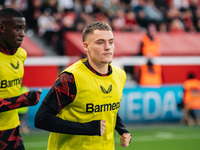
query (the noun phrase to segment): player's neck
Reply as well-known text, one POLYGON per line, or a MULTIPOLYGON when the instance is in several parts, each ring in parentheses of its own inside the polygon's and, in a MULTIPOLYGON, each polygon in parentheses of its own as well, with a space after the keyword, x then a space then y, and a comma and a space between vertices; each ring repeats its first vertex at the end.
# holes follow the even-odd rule
POLYGON ((108 73, 109 69, 108 68, 108 64, 104 63, 96 63, 92 61, 88 60, 90 65, 94 70, 102 75, 104 75, 108 73))
POLYGON ((16 53, 17 49, 6 49, 0 46, 0 52, 1 52, 7 55, 14 55, 16 53))
POLYGON ((94 64, 90 64, 95 70, 101 74, 107 74, 108 72, 108 64, 100 64, 92 63, 94 64))

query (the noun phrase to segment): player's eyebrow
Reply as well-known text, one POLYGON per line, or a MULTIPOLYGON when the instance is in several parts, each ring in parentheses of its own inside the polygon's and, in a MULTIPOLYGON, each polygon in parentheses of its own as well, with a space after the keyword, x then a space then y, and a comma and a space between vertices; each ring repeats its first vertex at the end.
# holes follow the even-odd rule
MULTIPOLYGON (((106 39, 98 39, 95 41, 106 41, 106 39)), ((112 38, 107 41, 111 41, 112 40, 113 42, 114 38, 112 38)))

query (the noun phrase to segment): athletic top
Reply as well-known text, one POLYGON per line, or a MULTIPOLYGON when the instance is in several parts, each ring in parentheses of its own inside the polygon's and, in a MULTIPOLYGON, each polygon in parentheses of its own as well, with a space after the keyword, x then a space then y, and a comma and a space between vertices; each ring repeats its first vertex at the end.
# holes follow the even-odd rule
MULTIPOLYGON (((78 76, 74 82, 74 77, 72 73, 66 72, 67 71, 74 72, 69 70, 64 70, 66 71, 62 72, 44 99, 36 115, 35 119, 35 123, 36 127, 49 131, 53 132, 62 133, 68 134, 85 135, 100 135, 100 120, 96 120, 86 123, 82 123, 60 119, 54 115, 58 114, 59 118, 63 111, 72 104, 77 100, 77 96, 76 87, 78 91, 79 84, 77 84, 78 76)), ((114 70, 112 74, 113 67, 109 66, 109 71, 107 75, 102 75, 94 70, 89 64, 88 61, 82 60, 82 62, 77 63, 88 73, 80 75, 83 77, 90 74, 91 77, 95 79, 95 78, 100 79, 105 77, 106 79, 111 78, 119 73, 121 78, 115 78, 115 80, 119 79, 119 85, 123 85, 119 88, 123 89, 125 81, 125 73, 120 68, 116 69, 114 66, 114 70)), ((112 105, 115 112, 111 120, 110 120, 113 124, 111 134, 112 135, 115 128, 120 135, 124 133, 128 133, 121 119, 117 114, 118 106, 112 103, 118 103, 119 99, 115 102, 111 102, 110 106, 112 105)), ((98 87, 103 96, 104 92, 109 94, 104 95, 109 95, 114 87, 113 85, 107 83, 109 86, 104 85, 105 83, 98 87)), ((92 109, 88 103, 88 115, 92 109)), ((104 114, 108 112, 91 112, 98 114, 104 114)), ((54 141, 50 140, 48 145, 53 145, 54 141)), ((109 145, 113 145, 111 149, 114 149, 113 143, 111 141, 109 145)), ((110 109, 109 107, 109 113, 114 113, 110 109)), ((89 88, 91 91, 91 87, 85 86, 89 88)), ((122 90, 118 93, 122 94, 122 90)), ((109 125, 109 121, 105 123, 109 125)), ((64 142, 63 145, 61 143, 60 145, 65 146, 64 142)), ((94 144, 91 149, 94 149, 94 144)), ((89 80, 87 85, 91 82, 89 80)), ((113 139, 115 137, 110 137, 113 140, 113 139)), ((95 107, 99 107, 96 104, 95 107)), ((108 97, 107 99, 112 99, 108 97)), ((106 136, 108 134, 108 133, 104 135, 106 136)), ((77 144, 77 140, 75 144, 77 144)), ((70 149, 74 147, 70 147, 70 149)), ((97 111, 98 109, 94 110, 97 111)), ((57 148, 52 147, 55 149, 57 148)), ((59 134, 57 135, 63 135, 59 134)), ((99 136, 93 136, 98 137, 99 136)), ((51 146, 48 147, 51 148, 51 146)), ((84 122, 86 121, 81 121, 84 122)))
MULTIPOLYGON (((9 55, 5 54, 0 51, 0 92, 0 98, 5 98, 18 96, 20 92, 21 85, 24 72, 24 69, 23 64, 27 56, 27 54, 25 50, 21 48, 18 48, 15 54, 11 55, 9 55)), ((0 130, 6 130, 14 128, 18 126, 19 125, 18 110, 16 109, 14 110, 12 110, 0 113, 0 130)))

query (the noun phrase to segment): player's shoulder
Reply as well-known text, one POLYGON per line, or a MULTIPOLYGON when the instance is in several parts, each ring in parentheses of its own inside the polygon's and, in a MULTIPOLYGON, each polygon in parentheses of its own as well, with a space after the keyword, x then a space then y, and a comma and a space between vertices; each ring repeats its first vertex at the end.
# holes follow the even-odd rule
POLYGON ((112 66, 110 67, 114 70, 121 72, 125 72, 123 69, 117 66, 110 65, 112 66))
POLYGON ((112 66, 111 64, 111 67, 113 71, 113 73, 117 74, 122 77, 123 75, 126 79, 126 74, 124 70, 121 68, 117 66, 112 66))
POLYGON ((84 61, 80 60, 76 62, 67 68, 66 67, 65 71, 72 72, 77 71, 79 67, 80 69, 83 65, 84 66, 83 62, 84 61))
POLYGON ((27 53, 26 50, 20 47, 17 49, 16 55, 17 55, 22 58, 25 59, 27 57, 27 53))

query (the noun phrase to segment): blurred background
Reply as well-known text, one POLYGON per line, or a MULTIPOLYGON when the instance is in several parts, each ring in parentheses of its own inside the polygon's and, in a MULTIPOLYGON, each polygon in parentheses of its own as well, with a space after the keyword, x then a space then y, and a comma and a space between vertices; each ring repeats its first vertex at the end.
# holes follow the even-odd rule
MULTIPOLYGON (((173 150, 186 149, 197 150, 200 146, 200 123, 195 120, 185 118, 187 110, 181 105, 185 101, 186 82, 192 73, 194 79, 200 80, 200 0, 0 0, 0 9, 4 7, 11 7, 21 11, 25 16, 27 23, 26 36, 23 42, 22 46, 27 52, 28 56, 25 62, 25 72, 23 80, 23 85, 30 89, 37 89, 42 88, 42 93, 40 102, 35 106, 29 107, 26 113, 26 119, 27 129, 22 130, 26 149, 46 149, 47 142, 49 133, 35 128, 33 122, 35 114, 45 96, 54 82, 60 72, 69 65, 84 57, 85 53, 82 47, 81 33, 85 25, 93 21, 103 21, 108 23, 113 29, 115 41, 115 52, 112 64, 120 67, 126 71, 127 75, 127 79, 122 98, 119 114, 133 135, 133 140, 129 148, 137 150, 147 149, 154 150, 175 149, 173 150)), ((195 96, 198 101, 194 107, 189 108, 189 110, 200 110, 199 86, 195 96)), ((116 137, 116 149, 119 149, 119 137, 116 137)))

